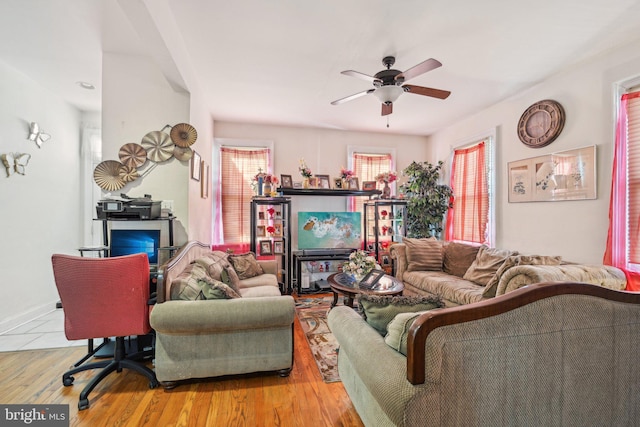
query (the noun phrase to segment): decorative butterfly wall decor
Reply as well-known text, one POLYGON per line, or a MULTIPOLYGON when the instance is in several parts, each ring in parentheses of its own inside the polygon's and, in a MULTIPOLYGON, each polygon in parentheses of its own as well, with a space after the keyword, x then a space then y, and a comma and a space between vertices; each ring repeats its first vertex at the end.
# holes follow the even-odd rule
POLYGON ((46 141, 52 137, 48 134, 41 131, 38 124, 35 122, 31 122, 29 132, 28 140, 36 142, 38 148, 41 148, 42 143, 46 141))
POLYGON ((31 157, 31 155, 27 153, 9 153, 3 154, 0 157, 6 169, 7 177, 11 176, 14 172, 25 176, 25 169, 31 157))

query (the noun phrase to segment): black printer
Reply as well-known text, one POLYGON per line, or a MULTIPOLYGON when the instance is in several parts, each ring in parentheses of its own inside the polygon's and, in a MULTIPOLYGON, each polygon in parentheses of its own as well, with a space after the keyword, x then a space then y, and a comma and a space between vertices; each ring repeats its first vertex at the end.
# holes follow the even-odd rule
POLYGON ((98 219, 127 219, 146 220, 159 218, 161 214, 161 202, 152 200, 150 195, 146 195, 142 198, 131 198, 121 193, 120 198, 103 200, 99 201, 96 208, 98 219))

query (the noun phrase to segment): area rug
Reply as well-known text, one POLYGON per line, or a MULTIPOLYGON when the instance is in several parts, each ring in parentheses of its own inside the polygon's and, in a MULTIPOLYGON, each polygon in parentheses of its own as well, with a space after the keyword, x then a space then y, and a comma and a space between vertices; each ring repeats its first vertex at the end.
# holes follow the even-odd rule
POLYGON ((330 383, 340 381, 337 369, 337 360, 338 344, 335 338, 329 329, 327 322, 327 315, 330 308, 332 297, 304 298, 296 300, 296 312, 312 353, 324 382, 330 383))

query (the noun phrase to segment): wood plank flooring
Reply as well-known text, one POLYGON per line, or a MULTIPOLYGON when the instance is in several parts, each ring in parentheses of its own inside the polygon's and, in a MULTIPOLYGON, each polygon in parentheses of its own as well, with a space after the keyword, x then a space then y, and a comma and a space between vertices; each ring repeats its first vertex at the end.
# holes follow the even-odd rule
POLYGON ((324 383, 316 366, 297 318, 294 326, 295 344, 294 367, 289 377, 281 378, 275 374, 226 377, 181 384, 170 392, 160 388, 150 390, 146 379, 136 373, 126 370, 119 374, 111 374, 89 395, 91 408, 79 412, 77 408, 78 395, 96 371, 85 372, 75 375, 74 386, 64 387, 61 380, 62 374, 86 352, 84 347, 0 353, 0 404, 70 404, 70 426, 313 426, 363 426, 341 383, 324 383))

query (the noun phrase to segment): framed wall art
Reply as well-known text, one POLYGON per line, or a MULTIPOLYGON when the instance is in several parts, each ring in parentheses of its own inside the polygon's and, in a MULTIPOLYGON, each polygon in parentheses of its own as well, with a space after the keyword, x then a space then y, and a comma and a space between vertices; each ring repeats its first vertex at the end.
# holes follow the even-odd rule
POLYGON ((200 181, 201 177, 201 162, 202 160, 200 155, 195 151, 194 150, 191 160, 191 178, 197 181, 200 181))
POLYGON ((596 146, 590 146, 512 162, 508 162, 508 199, 510 203, 524 202, 596 199, 596 146))
POLYGON ((258 243, 260 243, 260 254, 263 255, 272 255, 273 253, 272 248, 272 244, 271 240, 262 240, 258 243))

